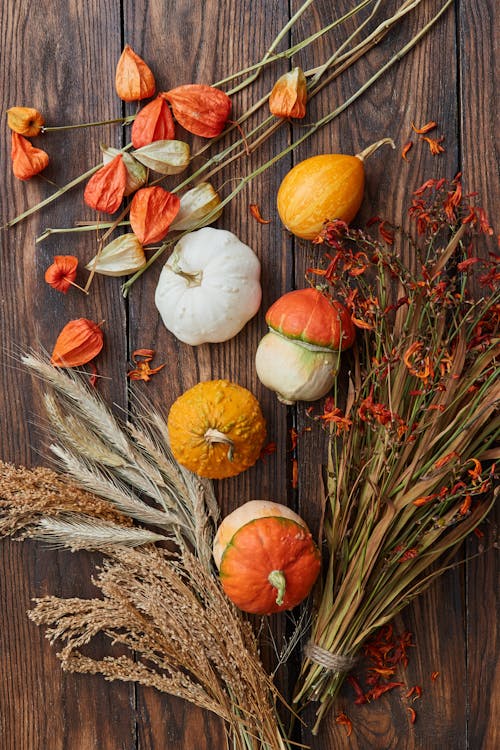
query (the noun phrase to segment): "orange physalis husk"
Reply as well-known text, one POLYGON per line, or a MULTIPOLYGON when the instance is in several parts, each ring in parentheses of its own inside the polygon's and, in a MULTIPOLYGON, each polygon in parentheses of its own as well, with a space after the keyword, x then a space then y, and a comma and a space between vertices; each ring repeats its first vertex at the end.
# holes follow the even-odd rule
POLYGON ((155 91, 155 80, 152 72, 143 59, 136 54, 131 47, 127 44, 124 49, 117 64, 115 76, 115 86, 119 97, 125 101, 135 101, 151 97, 155 91))
POLYGON ((18 179, 27 180, 39 173, 48 166, 49 160, 48 154, 44 151, 33 146, 27 139, 15 132, 12 132, 12 144, 11 153, 13 173, 18 179))
POLYGON ((148 382, 154 374, 156 374, 163 369, 167 365, 165 363, 155 368, 151 368, 149 364, 155 355, 155 350, 147 349, 140 349, 132 352, 132 359, 136 367, 136 368, 128 372, 127 374, 130 379, 136 381, 141 380, 148 382))
POLYGON ((175 124, 169 106, 161 94, 145 106, 137 115, 132 126, 131 139, 133 146, 137 149, 159 140, 166 140, 173 139, 175 135, 175 124))
POLYGON ((54 256, 54 263, 47 268, 45 275, 45 281, 51 286, 65 295, 74 281, 77 273, 78 259, 74 256, 69 255, 63 256, 54 256))
POLYGON ((114 157, 121 153, 127 172, 127 176, 126 187, 124 195, 125 197, 131 194, 141 187, 146 184, 148 176, 147 168, 138 161, 130 154, 111 147, 108 147, 101 144, 101 149, 103 153, 103 164, 105 165, 111 162, 114 157))
POLYGON ((250 204, 249 206, 250 212, 257 222, 261 224, 267 224, 271 223, 271 219, 267 220, 263 219, 262 215, 261 215, 259 206, 256 204, 250 204))
POLYGON ((171 104, 175 119, 190 133, 209 138, 215 137, 223 131, 231 110, 231 100, 224 92, 211 86, 199 84, 187 84, 175 88, 162 94, 171 104))
POLYGON ((424 134, 429 132, 436 127, 437 127, 437 123, 433 121, 431 121, 420 127, 416 127, 413 122, 411 126, 413 131, 418 134, 424 134))
POLYGON ((26 137, 34 137, 40 134, 45 123, 44 116, 34 108, 17 106, 7 110, 7 123, 9 128, 15 132, 26 137))
POLYGON ((167 233, 171 223, 179 211, 180 199, 175 195, 160 187, 141 188, 135 195, 130 206, 130 220, 131 228, 143 245, 160 241, 167 233))
POLYGON ((288 117, 300 119, 304 117, 306 113, 307 89, 307 84, 305 76, 300 67, 295 67, 293 70, 286 73, 277 80, 271 92, 269 100, 269 108, 271 113, 279 117, 288 117))
POLYGON ((50 362, 55 366, 64 368, 75 367, 88 363, 103 349, 103 333, 99 325, 87 319, 81 318, 68 322, 61 331, 56 341, 50 362))
POLYGON ((112 214, 118 209, 122 202, 125 192, 127 184, 127 170, 123 161, 122 154, 118 154, 107 164, 101 168, 92 176, 87 184, 84 194, 84 200, 87 205, 96 210, 112 214))

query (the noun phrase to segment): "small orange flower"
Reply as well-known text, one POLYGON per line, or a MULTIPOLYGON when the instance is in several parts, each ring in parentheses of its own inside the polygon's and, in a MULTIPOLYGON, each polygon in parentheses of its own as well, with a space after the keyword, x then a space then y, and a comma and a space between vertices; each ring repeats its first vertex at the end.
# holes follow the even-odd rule
POLYGON ((115 76, 115 86, 119 97, 125 101, 135 101, 151 97, 155 91, 155 80, 152 72, 142 58, 135 53, 128 43, 124 49, 117 64, 115 76))
POLYGON ((438 469, 442 467, 451 461, 455 459, 460 459, 460 455, 456 451, 452 451, 436 461, 434 464, 434 468, 438 469))
POLYGON ((473 482, 476 482, 481 479, 482 466, 479 460, 474 458, 470 458, 468 464, 472 462, 474 467, 472 470, 468 470, 468 473, 471 477, 473 482))
POLYGON ((127 375, 131 380, 137 381, 141 380, 147 382, 150 380, 153 375, 161 371, 166 365, 165 363, 155 368, 151 368, 149 363, 151 362, 155 354, 155 350, 147 349, 140 349, 134 351, 132 354, 132 360, 136 366, 136 367, 128 372, 127 375))
POLYGON ((411 374, 423 380, 424 382, 433 377, 434 373, 431 361, 429 356, 422 357, 423 344, 420 342, 414 342, 407 350, 403 356, 403 360, 410 373, 411 374))
POLYGON ((117 154, 109 163, 102 167, 92 176, 87 184, 84 194, 84 200, 87 205, 96 210, 111 214, 115 212, 119 207, 123 199, 127 183, 127 171, 121 154, 117 154))
POLYGON ((262 215, 261 215, 259 206, 256 204, 250 204, 249 207, 250 212, 257 222, 261 224, 267 224, 271 223, 271 219, 267 220, 263 219, 262 215))
POLYGON ((304 117, 306 113, 307 89, 307 84, 305 76, 300 67, 295 67, 293 70, 286 73, 277 80, 271 92, 269 100, 269 107, 272 114, 279 117, 288 117, 300 119, 304 117))
POLYGON ((40 134, 45 123, 43 115, 34 108, 17 106, 19 107, 13 107, 7 110, 7 123, 9 128, 20 135, 27 137, 34 137, 40 134))
POLYGON ((155 141, 162 140, 170 140, 174 138, 175 132, 175 124, 169 106, 161 94, 142 109, 137 115, 132 126, 131 137, 133 146, 137 149, 150 144, 155 141))
POLYGON ((44 151, 33 146, 27 139, 15 132, 12 132, 12 144, 11 153, 13 173, 18 179, 27 180, 39 173, 48 166, 49 160, 48 154, 44 151))
POLYGON ((466 515, 468 512, 470 508, 472 503, 472 499, 470 494, 467 494, 462 504, 459 509, 459 513, 462 515, 466 515))
POLYGON ((171 224, 180 209, 180 199, 174 194, 160 187, 148 187, 141 189, 135 194, 130 206, 130 223, 133 231, 143 245, 150 244, 161 240, 166 235, 171 224))
POLYGON ((65 256, 55 256, 53 264, 48 267, 45 273, 45 281, 51 286, 57 290, 65 294, 69 289, 75 280, 77 271, 78 259, 74 256, 69 255, 65 256))
POLYGON ((430 150, 432 155, 436 155, 445 151, 445 148, 441 144, 444 139, 444 135, 437 139, 433 139, 429 137, 422 136, 422 140, 426 141, 429 145, 430 150))
POLYGON ((231 110, 231 99, 221 90, 207 85, 195 84, 189 84, 174 88, 162 94, 171 104, 175 119, 189 132, 195 135, 211 138, 220 134, 224 128, 231 110))
POLYGON ((351 735, 352 731, 352 722, 344 712, 342 712, 335 719, 336 723, 340 725, 345 726, 347 738, 351 735))

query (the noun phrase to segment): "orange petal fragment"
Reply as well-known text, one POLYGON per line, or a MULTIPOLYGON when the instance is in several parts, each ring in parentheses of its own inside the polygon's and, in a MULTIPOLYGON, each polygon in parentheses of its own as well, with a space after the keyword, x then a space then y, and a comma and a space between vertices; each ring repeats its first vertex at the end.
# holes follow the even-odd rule
POLYGON ((171 224, 180 209, 180 199, 175 195, 160 187, 141 188, 135 195, 130 206, 130 223, 133 231, 143 245, 150 244, 161 240, 166 235, 171 224))
POLYGON ((50 361, 54 366, 64 368, 76 367, 90 362, 103 349, 104 337, 100 326, 87 319, 81 318, 69 322, 62 329, 56 341, 50 361))
POLYGON ((430 150, 432 155, 436 155, 445 151, 445 148, 441 144, 444 139, 444 135, 437 139, 433 139, 429 137, 422 136, 422 140, 426 141, 429 145, 430 150))
POLYGON ((35 147, 24 137, 15 132, 12 132, 12 142, 11 153, 13 173, 18 179, 27 180, 39 173, 48 166, 49 160, 48 154, 44 151, 35 147))
POLYGON ((175 134, 175 124, 169 106, 163 97, 159 95, 152 101, 145 106, 137 115, 132 126, 131 137, 133 146, 137 149, 150 144, 155 141, 162 140, 170 140, 174 138, 175 134))
POLYGON ((175 119, 190 133, 209 138, 219 135, 223 130, 231 112, 231 101, 227 94, 216 88, 207 85, 195 84, 187 84, 172 89, 162 94, 171 104, 175 119))
POLYGON ((45 273, 45 281, 51 286, 57 290, 65 294, 69 289, 76 277, 77 272, 78 260, 75 256, 68 255, 66 256, 54 256, 54 262, 47 269, 45 273))
POLYGON ((413 146, 413 142, 411 141, 407 141, 409 142, 405 143, 402 149, 401 154, 402 158, 406 161, 408 161, 407 155, 410 150, 413 146))
POLYGON ((127 182, 127 171, 121 154, 118 154, 107 164, 99 169, 90 179, 85 189, 84 196, 84 200, 87 205, 96 210, 111 214, 117 211, 122 202, 126 188, 127 182))
POLYGON ((115 87, 119 97, 125 101, 135 101, 150 97, 154 94, 156 86, 154 76, 151 70, 142 58, 134 52, 132 48, 127 44, 124 49, 117 64, 115 75, 115 87))
POLYGON ((250 212, 255 219, 261 224, 267 224, 271 223, 271 219, 267 220, 263 219, 258 204, 250 204, 249 206, 250 212))
POLYGON ((413 131, 418 134, 424 134, 429 132, 435 128, 436 126, 437 128, 437 123, 433 121, 429 121, 429 122, 422 126, 418 128, 412 122, 411 126, 413 131))

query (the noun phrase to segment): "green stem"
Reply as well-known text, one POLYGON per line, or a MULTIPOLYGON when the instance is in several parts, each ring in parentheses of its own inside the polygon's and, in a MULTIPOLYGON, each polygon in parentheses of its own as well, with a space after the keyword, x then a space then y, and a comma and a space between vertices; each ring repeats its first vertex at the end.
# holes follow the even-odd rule
POLYGON ((126 116, 128 117, 118 118, 107 120, 61 126, 43 126, 41 132, 44 133, 57 131, 61 131, 77 129, 119 123, 128 124, 134 120, 134 116, 126 116))

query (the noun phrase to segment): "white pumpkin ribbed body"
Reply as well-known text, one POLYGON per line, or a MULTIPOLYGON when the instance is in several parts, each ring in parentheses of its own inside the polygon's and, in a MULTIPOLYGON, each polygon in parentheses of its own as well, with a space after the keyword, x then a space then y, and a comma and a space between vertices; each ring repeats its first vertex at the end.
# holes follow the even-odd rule
POLYGON ((243 243, 232 233, 228 231, 206 227, 186 235, 177 244, 171 257, 162 270, 155 295, 155 302, 166 328, 181 341, 190 345, 222 342, 234 337, 257 312, 261 303, 260 262, 252 249, 243 243))

